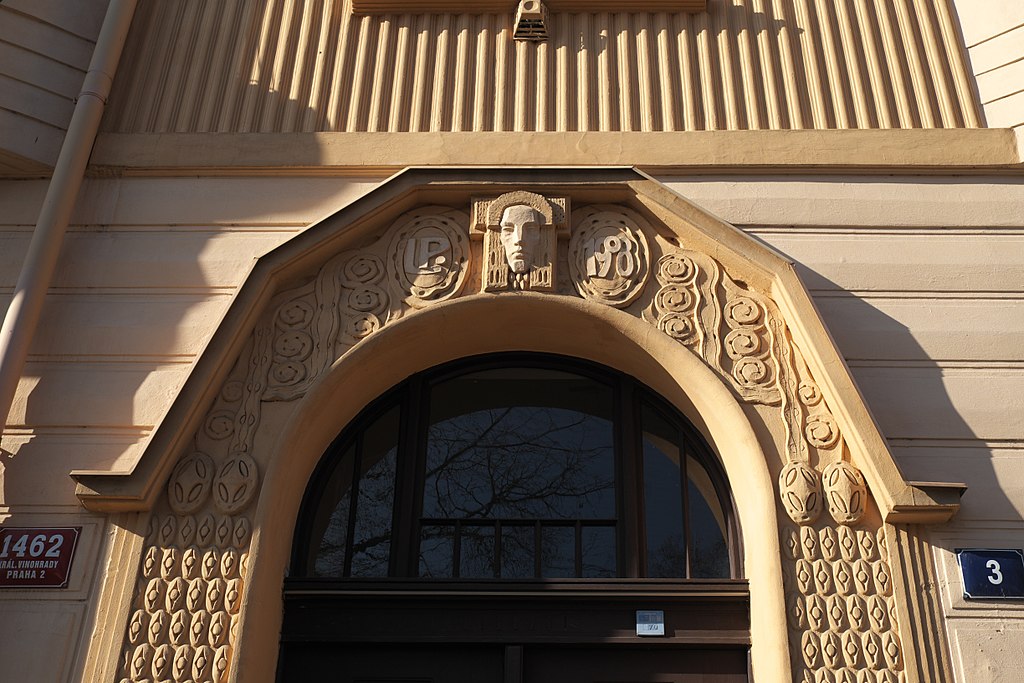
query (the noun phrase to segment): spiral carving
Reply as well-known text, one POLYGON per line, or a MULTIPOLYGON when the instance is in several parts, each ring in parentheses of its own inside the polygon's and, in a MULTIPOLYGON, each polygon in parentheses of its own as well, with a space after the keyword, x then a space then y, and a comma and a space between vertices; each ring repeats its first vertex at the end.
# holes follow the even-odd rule
POLYGON ((347 321, 346 326, 346 331, 348 335, 356 339, 362 339, 381 328, 381 320, 372 313, 365 313, 361 315, 354 316, 347 321))
POLYGON ((277 313, 277 323, 286 329, 292 329, 308 327, 314 317, 314 310, 312 305, 305 301, 299 300, 295 300, 284 303, 280 306, 277 313))
POLYGON ((765 381, 769 374, 768 366, 761 359, 751 358, 741 358, 733 365, 733 375, 741 385, 750 386, 754 386, 760 384, 765 381))
POLYGON ((231 411, 221 410, 209 414, 204 424, 204 431, 206 435, 215 440, 222 440, 230 437, 234 432, 234 415, 231 411))
POLYGON ((800 383, 797 391, 799 399, 803 405, 810 407, 816 405, 821 401, 822 397, 820 390, 817 384, 811 381, 807 380, 800 383))
POLYGON ((364 284, 378 283, 385 275, 385 267, 381 259, 373 255, 360 253, 354 256, 345 263, 342 272, 342 282, 345 286, 354 288, 364 284))
POLYGON ((661 310, 665 311, 680 312, 690 309, 694 303, 692 294, 686 287, 676 284, 668 284, 661 288, 657 293, 655 297, 655 305, 661 310))
POLYGON ((696 341, 696 331, 693 323, 689 318, 682 314, 678 313, 666 313, 658 321, 658 328, 674 339, 682 343, 687 344, 696 341))
POLYGON ((725 314, 727 319, 738 325, 751 325, 757 323, 763 316, 763 310, 760 304, 748 297, 738 297, 726 303, 725 310, 725 314))
POLYGON ((388 306, 388 298, 385 292, 381 288, 364 286, 355 288, 349 293, 348 300, 348 306, 355 311, 362 313, 371 313, 379 315, 386 311, 388 306))
POLYGON ((737 359, 758 353, 761 349, 761 340, 759 335, 755 331, 746 328, 734 329, 726 335, 725 342, 726 351, 730 358, 737 359))
POLYGON ((289 360, 302 361, 308 358, 312 352, 313 348, 313 342, 312 338, 308 333, 298 330, 290 330, 278 336, 274 341, 274 351, 277 355, 289 360))
POLYGON ((683 254, 668 254, 658 260, 658 279, 666 283, 677 284, 692 284, 695 280, 699 271, 693 260, 683 254))
POLYGON ((834 421, 829 415, 814 415, 808 418, 805 429, 805 434, 809 443, 816 448, 831 448, 838 442, 840 433, 837 426, 834 421))
POLYGON ((289 386, 304 381, 308 374, 306 366, 302 363, 293 361, 286 361, 286 362, 275 364, 271 371, 271 376, 275 384, 283 386, 289 386))

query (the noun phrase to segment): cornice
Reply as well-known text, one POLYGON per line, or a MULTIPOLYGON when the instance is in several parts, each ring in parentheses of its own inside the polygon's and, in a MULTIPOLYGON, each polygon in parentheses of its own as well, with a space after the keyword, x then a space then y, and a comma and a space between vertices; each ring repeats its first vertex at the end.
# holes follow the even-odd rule
POLYGON ((828 130, 659 132, 564 132, 290 133, 197 133, 101 134, 93 151, 91 172, 97 174, 150 175, 390 175, 404 168, 420 166, 633 166, 665 174, 710 171, 721 173, 832 171, 837 172, 921 172, 954 173, 1024 170, 1018 132, 1012 129, 892 129, 888 130, 828 130))

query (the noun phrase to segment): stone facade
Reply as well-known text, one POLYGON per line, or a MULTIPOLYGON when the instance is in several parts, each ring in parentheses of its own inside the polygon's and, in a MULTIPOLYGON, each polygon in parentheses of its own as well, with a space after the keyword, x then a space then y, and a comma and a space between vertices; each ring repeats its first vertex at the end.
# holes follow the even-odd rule
MULTIPOLYGON (((705 11, 606 7, 591 13, 549 7, 547 41, 514 41, 515 7, 483 14, 353 13, 349 2, 190 2, 141 2, 2 440, 0 520, 6 526, 82 526, 69 586, 58 590, 1 589, 0 659, 37 681, 273 681, 282 579, 301 493, 326 445, 364 405, 408 374, 475 353, 519 349, 576 355, 630 373, 666 397, 698 426, 722 460, 736 499, 751 599, 752 662, 759 681, 981 681, 1018 680, 1021 604, 964 600, 953 550, 964 547, 1024 547, 1021 411, 1024 266, 1024 207, 1012 82, 1014 15, 995 0, 959 19, 956 3, 707 0, 705 11)), ((106 2, 64 18, 58 3, 0 7, 0 42, 13 52, 0 75, 50 91, 57 67, 95 38, 106 2), (28 69, 35 40, 73 25, 88 27, 54 45, 47 71, 28 69)), ((27 151, 21 138, 0 158, 0 300, 10 300, 46 191, 54 150, 27 151)), ((25 110, 19 116, 34 125, 51 114, 25 110)))

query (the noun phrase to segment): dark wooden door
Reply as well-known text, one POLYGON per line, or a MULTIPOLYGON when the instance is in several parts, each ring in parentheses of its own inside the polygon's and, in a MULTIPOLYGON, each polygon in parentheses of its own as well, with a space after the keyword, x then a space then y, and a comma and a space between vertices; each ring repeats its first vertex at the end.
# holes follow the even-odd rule
POLYGON ((339 683, 736 683, 747 682, 749 599, 745 580, 679 583, 650 581, 578 582, 434 582, 408 581, 362 582, 344 589, 319 581, 289 580, 286 592, 279 681, 286 683, 326 680, 339 683), (664 611, 665 636, 650 638, 636 636, 636 611, 653 609, 664 611))

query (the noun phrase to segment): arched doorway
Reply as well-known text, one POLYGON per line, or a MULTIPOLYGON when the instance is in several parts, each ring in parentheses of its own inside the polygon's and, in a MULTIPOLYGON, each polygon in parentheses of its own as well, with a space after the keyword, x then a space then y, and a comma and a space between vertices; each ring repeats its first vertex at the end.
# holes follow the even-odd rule
POLYGON ((333 441, 309 482, 296 530, 290 574, 286 581, 279 681, 308 680, 324 676, 343 681, 645 681, 748 680, 749 594, 742 570, 730 495, 721 467, 697 430, 670 405, 630 376, 595 364, 553 355, 506 353, 459 360, 417 374, 374 401, 333 441), (664 635, 639 635, 641 619, 658 624, 663 623, 664 635))

